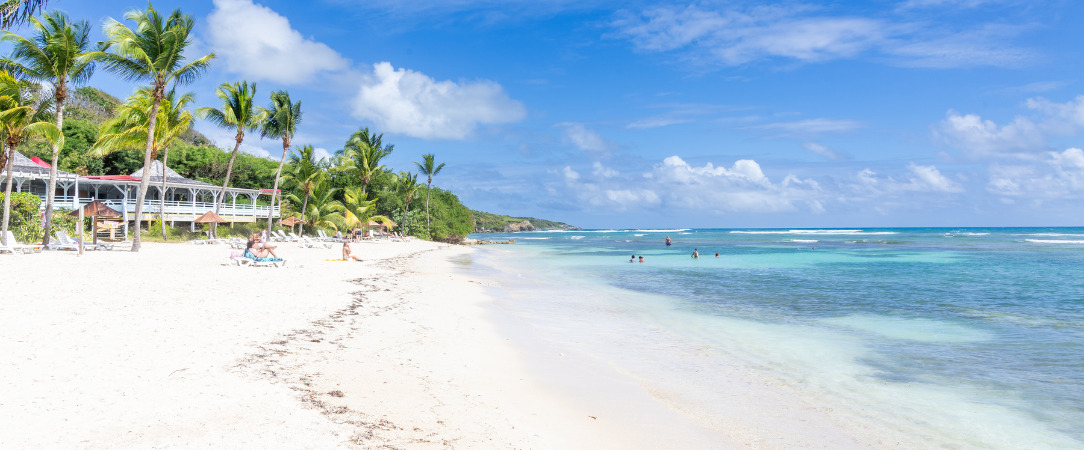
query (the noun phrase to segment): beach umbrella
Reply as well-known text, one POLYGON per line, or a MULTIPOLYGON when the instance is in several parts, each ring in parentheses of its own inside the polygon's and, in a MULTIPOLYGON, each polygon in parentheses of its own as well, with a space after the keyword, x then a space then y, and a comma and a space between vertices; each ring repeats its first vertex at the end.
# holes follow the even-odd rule
MULTIPOLYGON (((98 237, 97 234, 97 218, 101 217, 114 218, 118 218, 123 217, 121 213, 113 209, 107 205, 97 200, 95 200, 82 207, 83 215, 92 218, 92 227, 93 243, 97 244, 98 237)), ((78 217, 80 210, 75 210, 69 215, 78 217)))
MULTIPOLYGON (((227 221, 216 214, 212 210, 207 212, 198 218, 194 220, 194 223, 226 223, 227 221)), ((211 236, 211 232, 209 228, 208 233, 209 239, 211 236)))
POLYGON ((212 210, 207 212, 198 218, 194 220, 194 223, 226 223, 227 221, 216 214, 212 210))
POLYGON ((299 223, 304 223, 304 221, 296 218, 297 217, 291 216, 283 220, 279 223, 282 225, 291 227, 299 223))

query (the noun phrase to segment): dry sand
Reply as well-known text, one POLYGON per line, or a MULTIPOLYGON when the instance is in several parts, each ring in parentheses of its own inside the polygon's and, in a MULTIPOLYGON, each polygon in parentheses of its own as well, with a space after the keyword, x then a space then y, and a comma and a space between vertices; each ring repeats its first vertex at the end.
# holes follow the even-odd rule
MULTIPOLYGON (((49 252, 33 255, 0 256, 0 441, 0 448, 153 448, 176 447, 259 448, 734 448, 765 443, 760 438, 707 428, 656 401, 632 380, 600 376, 575 360, 549 355, 562 373, 550 377, 527 368, 550 363, 514 347, 497 329, 482 280, 472 279, 455 268, 473 249, 417 241, 356 244, 354 250, 365 262, 326 261, 341 255, 339 249, 306 249, 285 242, 279 251, 290 262, 286 268, 222 266, 228 246, 146 243, 142 252, 49 252), (582 377, 581 392, 570 391, 553 381, 582 377)), ((822 444, 851 446, 855 442, 830 436, 822 444)))

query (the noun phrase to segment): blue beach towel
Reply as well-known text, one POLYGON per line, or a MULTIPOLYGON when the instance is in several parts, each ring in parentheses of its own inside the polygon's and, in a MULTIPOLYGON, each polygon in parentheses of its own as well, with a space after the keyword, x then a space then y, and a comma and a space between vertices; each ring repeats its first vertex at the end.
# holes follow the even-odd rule
POLYGON ((258 257, 253 254, 248 250, 246 250, 243 255, 245 257, 253 260, 259 262, 280 262, 284 260, 280 258, 258 257))

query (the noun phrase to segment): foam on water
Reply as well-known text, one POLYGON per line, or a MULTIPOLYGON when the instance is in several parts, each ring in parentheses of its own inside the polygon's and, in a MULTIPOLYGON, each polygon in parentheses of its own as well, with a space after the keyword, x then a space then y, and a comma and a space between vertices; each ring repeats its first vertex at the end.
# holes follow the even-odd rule
POLYGON ((1026 242, 1046 244, 1084 244, 1084 240, 1051 240, 1029 239, 1025 239, 1026 242))
POLYGON ((949 322, 918 318, 893 317, 867 314, 856 314, 847 316, 828 318, 821 321, 826 324, 854 329, 890 338, 935 343, 964 343, 989 341, 993 338, 993 334, 987 331, 949 322))

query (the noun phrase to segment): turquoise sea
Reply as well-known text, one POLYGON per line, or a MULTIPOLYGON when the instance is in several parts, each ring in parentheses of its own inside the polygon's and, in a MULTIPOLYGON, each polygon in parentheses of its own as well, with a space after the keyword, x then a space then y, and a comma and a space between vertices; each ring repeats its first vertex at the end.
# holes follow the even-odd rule
POLYGON ((712 374, 726 373, 735 363, 806 402, 831 409, 833 418, 878 435, 902 439, 905 446, 952 448, 1084 448, 1084 228, 859 228, 851 229, 631 229, 472 235, 487 240, 516 239, 516 245, 481 246, 467 269, 497 280, 497 305, 558 346, 575 347, 636 379, 662 401, 709 424, 713 416, 724 416, 727 391, 712 374), (628 262, 633 254, 645 262, 628 262))

